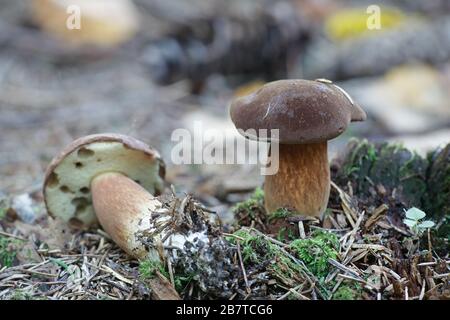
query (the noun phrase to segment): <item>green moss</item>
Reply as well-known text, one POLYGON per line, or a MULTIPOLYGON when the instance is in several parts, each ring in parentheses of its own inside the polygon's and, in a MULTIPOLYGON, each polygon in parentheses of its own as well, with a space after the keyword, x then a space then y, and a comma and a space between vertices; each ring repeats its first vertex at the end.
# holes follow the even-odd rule
POLYGON ((277 236, 277 240, 281 242, 287 240, 291 241, 297 238, 292 228, 282 227, 278 232, 277 236))
POLYGON ((319 230, 315 230, 309 239, 299 239, 292 241, 289 247, 295 254, 298 258, 304 262, 309 270, 319 279, 324 279, 331 270, 331 266, 328 261, 330 259, 335 259, 338 257, 339 243, 338 237, 334 233, 319 230))
POLYGON ((428 171, 428 196, 424 204, 424 208, 438 224, 439 227, 437 231, 438 236, 445 237, 450 241, 450 143, 446 147, 429 154, 428 158, 431 164, 428 171))
POLYGON ((291 211, 285 208, 280 208, 278 209, 269 215, 268 222, 270 223, 275 221, 276 220, 280 219, 284 219, 292 215, 294 212, 291 211))
POLYGON ((166 271, 164 266, 161 262, 148 259, 140 262, 139 267, 139 274, 142 279, 150 279, 154 277, 156 273, 156 271, 158 271, 167 278, 169 277, 169 273, 166 271))
POLYGON ((43 299, 38 299, 34 298, 32 294, 28 292, 21 290, 15 290, 8 298, 8 299, 13 300, 45 300, 43 299))
MULTIPOLYGON (((444 253, 448 250, 448 245, 450 241, 450 143, 446 147, 434 151, 424 158, 398 144, 373 144, 365 140, 352 139, 347 146, 347 153, 340 168, 332 178, 338 185, 345 186, 351 180, 354 193, 363 201, 367 201, 374 205, 378 205, 389 201, 393 203, 392 210, 403 207, 417 207, 423 209, 437 225, 433 238, 437 249, 442 248, 444 253), (386 189, 386 194, 378 194, 373 191, 380 184, 386 189), (395 199, 386 198, 385 195, 392 195, 395 189, 395 199)), ((400 216, 403 212, 397 211, 400 216)))
MULTIPOLYGON (((139 267, 139 272, 140 278, 144 280, 151 279, 155 277, 157 271, 159 271, 165 278, 170 279, 169 273, 165 267, 161 262, 148 259, 147 260, 141 261, 139 267)), ((183 273, 179 274, 174 274, 174 285, 175 289, 179 292, 183 290, 189 283, 194 277, 194 275, 186 274, 183 273)))
POLYGON ((0 268, 5 266, 8 267, 12 267, 17 254, 17 250, 20 245, 21 245, 22 241, 2 236, 0 236, 0 268))
POLYGON ((342 169, 336 178, 338 183, 345 186, 349 180, 354 182, 354 190, 358 193, 369 194, 369 189, 375 185, 381 184, 389 190, 397 189, 400 199, 405 202, 408 206, 416 206, 420 207, 423 200, 426 195, 427 188, 426 177, 428 161, 399 144, 390 144, 386 143, 378 144, 373 144, 365 140, 360 141, 356 140, 352 140, 348 145, 348 155, 344 161, 342 169))
POLYGON ((245 201, 239 203, 234 206, 232 210, 235 214, 239 214, 242 216, 247 216, 252 219, 256 218, 256 213, 261 212, 265 212, 264 205, 264 191, 258 187, 250 197, 250 198, 245 201))
POLYGON ((333 295, 332 299, 335 300, 356 300, 361 297, 362 290, 361 285, 357 283, 351 283, 349 284, 344 284, 339 287, 333 295))
POLYGON ((6 216, 8 209, 8 207, 7 200, 3 198, 2 199, 0 195, 0 220, 4 219, 6 216))
MULTIPOLYGON (((284 251, 277 245, 273 243, 259 233, 253 232, 249 229, 241 229, 233 234, 243 240, 240 240, 242 256, 245 264, 259 264, 268 263, 267 270, 273 278, 275 278, 287 285, 292 286, 296 285, 301 279, 301 273, 306 271, 301 265, 297 263, 284 251)), ((239 241, 235 238, 230 241, 233 242, 239 241)))

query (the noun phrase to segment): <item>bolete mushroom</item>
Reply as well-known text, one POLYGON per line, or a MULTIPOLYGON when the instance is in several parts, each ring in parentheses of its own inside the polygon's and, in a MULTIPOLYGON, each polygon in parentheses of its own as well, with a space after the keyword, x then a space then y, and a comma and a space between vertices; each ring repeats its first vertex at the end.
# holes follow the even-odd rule
POLYGON ((117 134, 100 134, 83 137, 74 141, 53 159, 46 172, 43 192, 48 213, 78 227, 89 227, 98 221, 103 228, 119 246, 131 255, 138 258, 144 257, 148 254, 136 237, 137 232, 151 226, 151 213, 157 211, 161 206, 161 202, 153 196, 162 193, 165 173, 165 166, 158 152, 142 142, 131 137, 117 134))
MULTIPOLYGON (((282 80, 269 83, 250 95, 238 98, 232 102, 230 110, 231 118, 235 125, 247 139, 258 140, 260 133, 259 129, 279 129, 279 168, 276 174, 266 176, 264 185, 266 210, 269 214, 282 207, 290 208, 301 215, 320 217, 326 209, 329 197, 330 185, 330 172, 327 153, 327 141, 336 137, 343 133, 351 121, 363 121, 367 118, 365 113, 344 90, 325 79, 319 79, 314 81, 300 80, 282 80), (253 128, 254 132, 246 131, 253 128)), ((275 154, 271 154, 270 159, 274 161, 275 154)))

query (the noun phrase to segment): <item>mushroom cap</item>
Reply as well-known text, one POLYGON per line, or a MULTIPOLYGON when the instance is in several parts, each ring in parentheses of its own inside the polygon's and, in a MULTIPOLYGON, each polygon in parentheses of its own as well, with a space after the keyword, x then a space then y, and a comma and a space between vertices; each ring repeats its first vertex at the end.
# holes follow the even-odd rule
POLYGON ((139 140, 128 136, 117 134, 97 134, 83 137, 74 141, 52 160, 46 171, 43 189, 44 198, 48 212, 51 216, 60 218, 68 222, 84 228, 98 222, 92 204, 92 197, 90 188, 92 179, 100 174, 108 172, 117 172, 123 174, 138 183, 153 195, 159 195, 163 190, 165 171, 165 165, 158 152, 139 140))
POLYGON ((281 80, 268 83, 250 95, 238 98, 232 102, 230 109, 231 118, 237 128, 244 131, 239 133, 252 140, 262 139, 260 129, 267 129, 267 140, 275 140, 270 138, 270 130, 279 129, 279 142, 287 144, 300 144, 321 142, 332 139, 344 132, 351 121, 362 121, 366 120, 366 115, 359 105, 354 102, 344 90, 328 81, 319 79, 314 81, 297 79, 299 80, 281 80), (244 132, 250 129, 256 130, 244 132))

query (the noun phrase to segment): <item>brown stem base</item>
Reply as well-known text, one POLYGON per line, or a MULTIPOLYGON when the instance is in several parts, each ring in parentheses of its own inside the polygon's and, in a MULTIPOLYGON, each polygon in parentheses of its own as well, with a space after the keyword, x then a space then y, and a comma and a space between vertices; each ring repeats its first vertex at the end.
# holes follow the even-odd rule
POLYGON ((268 213, 272 213, 279 208, 289 208, 295 210, 300 215, 320 217, 326 209, 328 203, 330 188, 330 172, 327 154, 327 142, 322 143, 297 145, 280 144, 279 149, 279 169, 277 174, 265 177, 265 183, 264 187, 265 195, 265 206, 268 213))

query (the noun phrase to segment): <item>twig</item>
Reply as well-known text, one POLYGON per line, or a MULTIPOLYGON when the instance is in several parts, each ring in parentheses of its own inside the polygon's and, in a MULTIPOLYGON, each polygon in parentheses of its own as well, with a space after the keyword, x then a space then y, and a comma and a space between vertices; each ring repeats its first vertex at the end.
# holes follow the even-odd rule
POLYGON ((248 293, 252 292, 251 291, 248 281, 246 271, 243 262, 240 246, 240 242, 238 240, 237 245, 237 250, 240 263, 240 265, 243 275, 246 287, 248 293))

